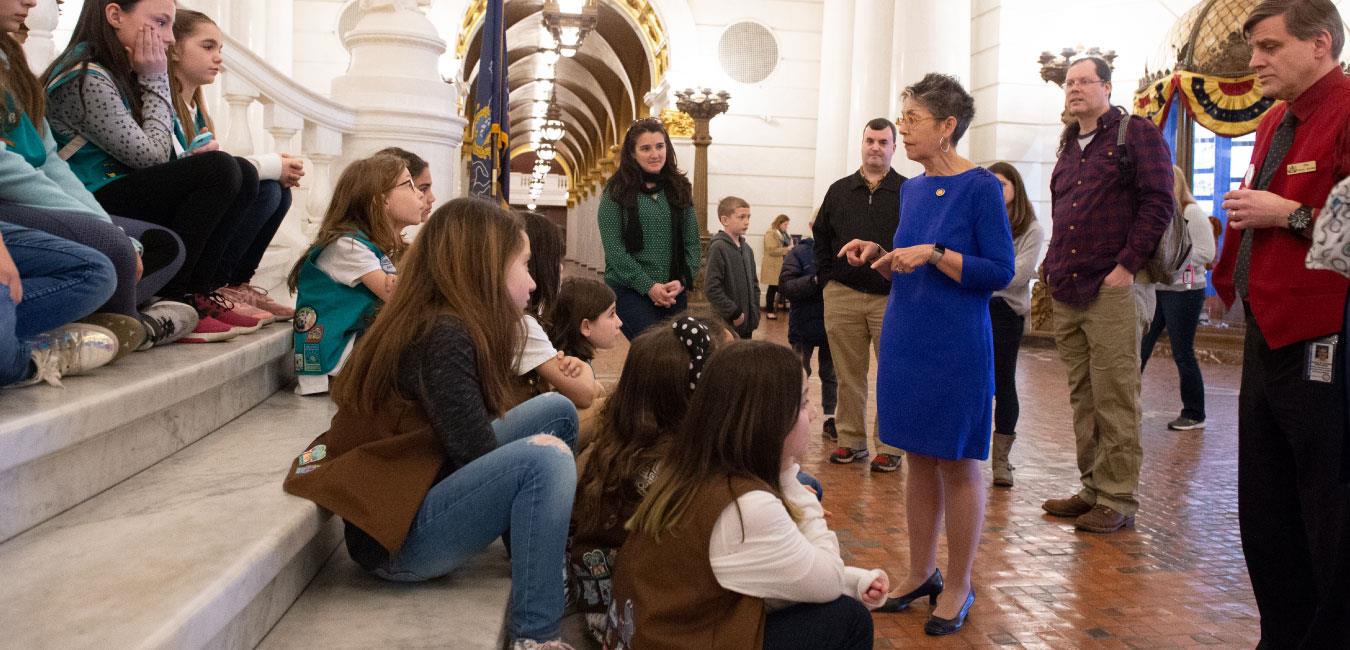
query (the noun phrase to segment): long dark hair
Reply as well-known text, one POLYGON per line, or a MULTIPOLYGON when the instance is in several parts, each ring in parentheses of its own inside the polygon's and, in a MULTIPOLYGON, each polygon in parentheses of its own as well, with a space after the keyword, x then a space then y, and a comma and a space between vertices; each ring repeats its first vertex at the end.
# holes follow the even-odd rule
POLYGON ((23 47, 14 39, 12 34, 0 34, 0 52, 7 58, 8 66, 0 65, 0 94, 8 94, 13 98, 17 108, 28 115, 30 120, 40 134, 44 133, 45 93, 42 86, 30 71, 23 47))
POLYGON ((547 318, 557 297, 560 285, 560 267, 564 252, 564 243, 560 227, 550 219, 536 212, 523 211, 519 213, 524 225, 527 236, 530 242, 530 258, 528 262, 528 270, 537 285, 526 307, 526 312, 547 324, 547 318))
POLYGON ((360 339, 344 369, 335 380, 331 397, 340 408, 368 414, 396 393, 397 374, 402 353, 428 333, 440 318, 449 316, 461 323, 473 342, 479 386, 486 411, 498 417, 506 412, 514 392, 513 363, 521 337, 520 314, 506 287, 507 264, 521 250, 523 227, 516 216, 493 203, 475 198, 459 198, 442 206, 423 224, 413 245, 400 263, 401 281, 392 298, 381 310, 366 335, 360 339))
POLYGON ((78 80, 82 104, 87 70, 90 64, 96 64, 106 69, 118 91, 129 106, 134 120, 139 124, 143 118, 143 105, 137 77, 125 48, 119 40, 116 32, 106 17, 106 7, 111 4, 117 4, 123 12, 131 12, 141 0, 89 0, 83 4, 67 48, 44 72, 43 79, 49 84, 65 72, 78 68, 80 74, 78 80))
MULTIPOLYGON (((1086 56, 1078 59, 1069 65, 1069 69, 1085 61, 1090 61, 1093 65, 1096 73, 1101 81, 1107 83, 1111 82, 1112 74, 1111 65, 1103 58, 1092 56, 1086 56)), ((1069 142, 1079 137, 1080 127, 1077 120, 1066 118, 1065 126, 1061 134, 1056 156, 1062 155, 1067 148, 1069 142)), ((1128 115, 1123 119, 1128 119, 1128 115)), ((1108 110, 1116 110, 1112 108, 1108 110)))
POLYGON ((624 137, 618 168, 607 182, 605 190, 611 198, 623 208, 636 207, 638 193, 645 187, 644 173, 636 158, 635 150, 637 137, 647 133, 660 133, 665 140, 666 154, 665 163, 659 174, 664 184, 667 197, 673 210, 684 210, 692 205, 692 185, 683 171, 679 169, 672 141, 660 120, 656 118, 645 118, 634 122, 628 129, 624 137))
POLYGON ((1013 238, 1022 236, 1036 219, 1035 213, 1028 196, 1022 177, 1015 167, 1009 163, 1000 161, 989 166, 988 170, 1007 179, 1013 187, 1013 197, 1011 202, 1008 206, 1008 214, 1013 238))
POLYGON ((563 280, 548 318, 548 329, 552 345, 566 354, 589 362, 595 355, 595 348, 581 332, 581 324, 583 320, 595 321, 616 303, 616 294, 607 284, 592 278, 573 277, 563 280))
MULTIPOLYGON (((747 341, 725 346, 712 355, 695 390, 685 418, 662 460, 662 469, 626 527, 631 531, 656 537, 678 526, 702 484, 719 476, 759 479, 774 494, 782 499, 778 484, 784 442, 800 411, 804 378, 797 355, 787 347, 764 341, 747 341)), ((790 513, 794 510, 784 502, 790 513)))
POLYGON ((685 417, 690 401, 686 371, 691 359, 676 331, 667 324, 651 327, 632 341, 618 384, 601 409, 599 427, 578 485, 574 515, 578 530, 595 530, 604 523, 595 520, 604 512, 603 501, 620 489, 625 481, 637 479, 640 472, 665 458, 672 439, 685 417))

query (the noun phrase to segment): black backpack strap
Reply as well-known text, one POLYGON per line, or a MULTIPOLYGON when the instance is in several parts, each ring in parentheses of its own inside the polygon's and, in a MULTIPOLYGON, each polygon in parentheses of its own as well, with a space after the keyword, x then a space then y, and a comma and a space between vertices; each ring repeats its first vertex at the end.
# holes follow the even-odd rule
POLYGON ((1131 118, 1130 114, 1122 107, 1113 107, 1113 110, 1119 111, 1122 115, 1120 122, 1118 123, 1116 143, 1117 164, 1124 182, 1128 185, 1133 184, 1135 173, 1135 164, 1130 154, 1127 144, 1128 129, 1131 118))

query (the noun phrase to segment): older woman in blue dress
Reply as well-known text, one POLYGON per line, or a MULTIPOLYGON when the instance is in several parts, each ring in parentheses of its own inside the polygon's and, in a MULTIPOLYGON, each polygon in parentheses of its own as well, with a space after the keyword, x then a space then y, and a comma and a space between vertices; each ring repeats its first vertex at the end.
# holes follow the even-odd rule
POLYGON ((988 458, 992 423, 993 355, 988 305, 992 292, 1004 288, 1014 276, 1014 257, 1010 229, 1000 184, 993 174, 959 155, 954 148, 974 117, 974 100, 953 77, 931 73, 904 91, 900 133, 908 157, 924 166, 924 174, 906 182, 901 189, 901 213, 892 251, 857 239, 839 251, 853 265, 868 264, 893 282, 882 330, 877 385, 878 420, 883 441, 908 451, 907 516, 909 535, 909 573, 880 611, 901 611, 916 599, 927 597, 933 609, 924 629, 930 635, 950 634, 961 628, 975 599, 971 575, 983 521, 986 494, 979 462, 988 458), (947 590, 936 564, 938 532, 945 516, 949 556, 947 590))

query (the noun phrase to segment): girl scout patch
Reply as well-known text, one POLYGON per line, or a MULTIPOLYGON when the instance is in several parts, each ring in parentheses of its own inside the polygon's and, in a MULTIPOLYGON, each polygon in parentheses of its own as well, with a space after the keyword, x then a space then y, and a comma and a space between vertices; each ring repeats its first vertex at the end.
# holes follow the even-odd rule
POLYGON ((298 460, 301 466, 320 461, 326 458, 326 445, 319 444, 299 455, 298 460))

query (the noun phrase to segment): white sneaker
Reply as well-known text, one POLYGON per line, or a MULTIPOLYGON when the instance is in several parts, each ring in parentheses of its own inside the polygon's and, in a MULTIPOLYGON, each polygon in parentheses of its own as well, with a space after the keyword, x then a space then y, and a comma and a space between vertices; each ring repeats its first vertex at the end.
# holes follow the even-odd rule
POLYGON ((142 312, 142 323, 146 330, 146 339, 137 350, 147 350, 155 346, 172 343, 192 332, 197 325, 199 317, 195 308, 184 303, 171 301, 159 301, 148 306, 142 312))
POLYGON ((512 646, 512 650, 575 650, 573 646, 565 643, 559 639, 546 642, 540 642, 532 640, 517 639, 512 646))
POLYGON ((14 386, 28 386, 44 381, 53 386, 62 387, 61 378, 87 373, 112 361, 118 350, 118 340, 111 330, 95 325, 83 323, 72 323, 39 335, 30 342, 32 359, 36 371, 30 379, 19 382, 14 386))

